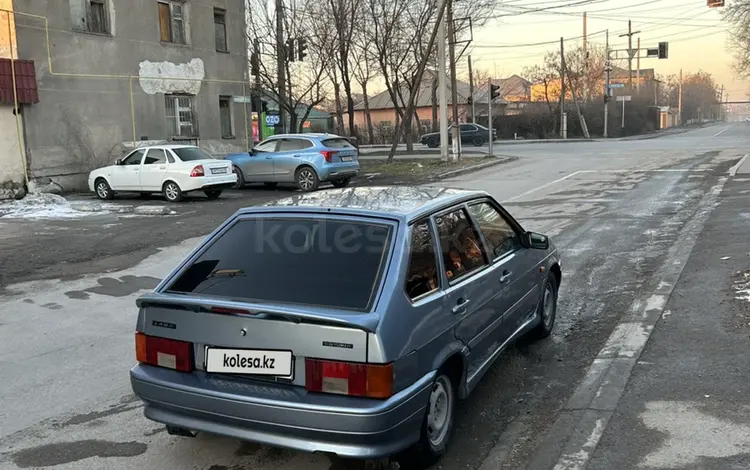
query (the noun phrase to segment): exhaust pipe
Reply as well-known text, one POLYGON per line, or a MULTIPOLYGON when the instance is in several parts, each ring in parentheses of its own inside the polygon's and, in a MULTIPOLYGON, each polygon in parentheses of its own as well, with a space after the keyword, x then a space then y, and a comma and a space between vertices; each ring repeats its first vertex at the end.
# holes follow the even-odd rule
POLYGON ((169 435, 179 436, 184 437, 190 437, 192 438, 196 436, 196 433, 187 429, 168 425, 167 424, 166 428, 169 435))

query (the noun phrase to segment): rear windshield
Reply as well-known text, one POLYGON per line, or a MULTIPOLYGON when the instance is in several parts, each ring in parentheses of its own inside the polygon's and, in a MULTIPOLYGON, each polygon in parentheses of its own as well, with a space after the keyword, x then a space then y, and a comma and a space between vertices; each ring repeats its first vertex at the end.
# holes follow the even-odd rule
POLYGON ((361 311, 370 310, 391 244, 392 229, 390 225, 335 219, 281 218, 258 218, 238 221, 203 253, 167 290, 174 293, 189 293, 223 297, 244 301, 303 304, 361 311))
POLYGON ((330 139, 326 139, 321 142, 325 147, 337 149, 344 149, 355 148, 348 140, 341 138, 332 138, 330 139))
POLYGON ((214 157, 198 148, 188 147, 183 148, 175 148, 171 150, 176 154, 183 162, 210 159, 214 159, 214 157))

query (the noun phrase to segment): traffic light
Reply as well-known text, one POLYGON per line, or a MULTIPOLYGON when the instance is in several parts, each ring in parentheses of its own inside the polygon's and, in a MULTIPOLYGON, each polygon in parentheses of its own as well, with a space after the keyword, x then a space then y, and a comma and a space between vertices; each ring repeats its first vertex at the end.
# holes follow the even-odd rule
POLYGON ((286 60, 290 62, 294 62, 295 60, 295 54, 294 39, 291 38, 286 41, 285 48, 285 52, 286 60))
POLYGON ((604 96, 604 103, 606 104, 611 100, 611 96, 607 93, 605 93, 604 96))
POLYGON ((298 39, 298 60, 302 62, 307 55, 306 50, 307 52, 307 39, 303 37, 298 39))
POLYGON ((660 42, 658 46, 658 58, 661 59, 667 59, 668 57, 668 42, 660 42))
POLYGON ((491 100, 493 100, 498 97, 500 96, 500 86, 498 85, 490 84, 490 94, 491 100))
POLYGON ((473 103, 473 99, 470 95, 468 98, 467 96, 467 104, 471 105, 473 103))

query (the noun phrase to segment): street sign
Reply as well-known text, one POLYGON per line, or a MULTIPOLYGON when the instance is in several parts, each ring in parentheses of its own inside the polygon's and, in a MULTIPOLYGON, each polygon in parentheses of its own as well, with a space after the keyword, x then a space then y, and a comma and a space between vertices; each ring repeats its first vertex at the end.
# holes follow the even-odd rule
POLYGON ((617 96, 615 100, 623 102, 627 101, 631 101, 632 97, 633 96, 627 95, 623 96, 617 96))
POLYGON ((651 58, 660 56, 659 55, 659 49, 657 48, 648 48, 647 51, 647 57, 651 58))
POLYGON ((624 88, 625 86, 625 84, 621 83, 614 83, 609 85, 610 88, 624 88))
POLYGON ((251 97, 247 96, 234 96, 232 100, 236 103, 251 103, 251 97))
POLYGON ((280 119, 279 115, 272 115, 268 114, 270 115, 266 115, 265 120, 267 126, 274 126, 280 123, 280 119))

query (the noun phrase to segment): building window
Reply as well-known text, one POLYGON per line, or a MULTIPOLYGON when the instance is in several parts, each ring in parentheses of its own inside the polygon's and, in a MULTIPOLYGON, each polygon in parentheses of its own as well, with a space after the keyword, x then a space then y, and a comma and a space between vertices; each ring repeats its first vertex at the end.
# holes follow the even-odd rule
POLYGON ((164 42, 170 42, 178 44, 186 44, 185 19, 185 7, 184 3, 177 1, 166 1, 162 2, 158 2, 160 40, 164 42))
POLYGON ((228 52, 226 26, 226 11, 215 7, 214 12, 215 45, 216 50, 222 52, 228 52))
POLYGON ((109 23, 107 8, 107 0, 69 0, 70 11, 74 30, 102 34, 111 34, 109 23))
POLYGON ((232 116, 231 97, 227 96, 219 96, 219 107, 221 130, 222 138, 235 138, 234 134, 232 116))
POLYGON ((166 95, 165 100, 168 136, 174 138, 190 138, 198 136, 198 130, 194 104, 194 96, 190 95, 166 95))

